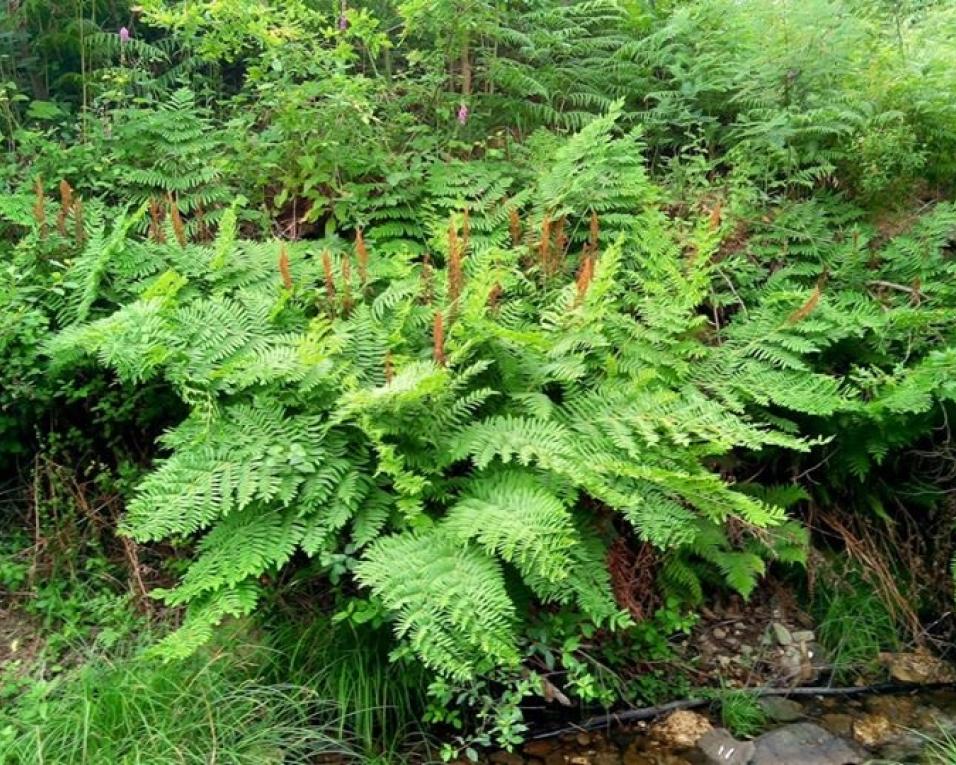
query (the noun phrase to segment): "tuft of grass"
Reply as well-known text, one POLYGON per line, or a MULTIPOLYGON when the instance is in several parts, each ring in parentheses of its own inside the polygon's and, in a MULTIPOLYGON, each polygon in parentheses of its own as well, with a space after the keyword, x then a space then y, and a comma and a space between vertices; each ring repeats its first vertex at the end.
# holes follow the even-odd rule
POLYGON ((308 686, 272 683, 221 655, 163 665, 131 655, 115 660, 99 655, 49 683, 39 684, 11 707, 0 710, 0 763, 7 765, 195 765, 271 765, 314 762, 316 757, 336 755, 343 761, 359 760, 353 749, 343 738, 339 709, 308 686))
POLYGON ((941 729, 937 734, 924 736, 928 742, 921 760, 927 765, 956 765, 956 736, 950 731, 941 729))
POLYGON ((759 704, 759 699, 755 694, 745 691, 723 688, 716 693, 716 697, 720 705, 721 723, 736 736, 743 737, 753 736, 761 731, 766 725, 768 721, 766 714, 759 704))
POLYGON ((427 705, 426 690, 431 680, 418 662, 391 660, 392 641, 387 630, 319 617, 305 625, 279 619, 280 626, 272 632, 271 643, 275 650, 270 676, 307 685, 335 705, 341 714, 336 721, 335 734, 351 741, 368 757, 384 758, 387 762, 398 761, 410 747, 428 747, 429 742, 420 723, 427 705))
POLYGON ((817 638, 827 651, 836 681, 853 681, 861 674, 865 675, 876 670, 878 655, 881 650, 896 650, 899 646, 898 625, 886 605, 874 588, 850 569, 837 576, 833 573, 823 578, 815 592, 812 608, 817 625, 816 632, 817 638))

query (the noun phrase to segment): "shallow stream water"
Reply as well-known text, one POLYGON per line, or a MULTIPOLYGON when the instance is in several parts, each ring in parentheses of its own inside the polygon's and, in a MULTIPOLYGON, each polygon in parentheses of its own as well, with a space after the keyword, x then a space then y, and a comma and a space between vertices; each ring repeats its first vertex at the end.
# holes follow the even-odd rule
POLYGON ((725 762, 729 765, 853 765, 865 763, 932 763, 936 765, 956 765, 956 760, 926 759, 928 742, 932 738, 939 739, 944 732, 956 733, 956 690, 879 695, 802 697, 767 710, 777 716, 753 742, 743 737, 733 743, 728 732, 720 730, 721 720, 705 708, 679 714, 683 717, 611 726, 603 730, 569 731, 553 738, 532 740, 516 753, 498 752, 488 758, 497 765, 714 765, 725 762), (687 742, 696 732, 684 730, 689 725, 715 728, 695 746, 687 742), (723 735, 732 743, 722 746, 704 744, 723 735), (804 743, 808 732, 814 742, 804 743))

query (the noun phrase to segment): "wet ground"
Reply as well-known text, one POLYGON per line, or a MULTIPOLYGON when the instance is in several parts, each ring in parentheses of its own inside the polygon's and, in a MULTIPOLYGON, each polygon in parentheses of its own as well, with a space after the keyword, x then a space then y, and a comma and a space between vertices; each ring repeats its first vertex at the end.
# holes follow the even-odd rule
MULTIPOLYGON (((762 734, 751 739, 733 737, 707 709, 678 712, 655 721, 609 727, 605 730, 568 732, 556 738, 533 740, 516 753, 497 752, 488 759, 497 765, 773 765, 861 765, 865 763, 926 763, 926 748, 930 737, 940 738, 942 732, 956 733, 956 690, 854 697, 835 696, 764 700, 770 720, 762 734)), ((956 765, 956 761, 935 758, 932 765, 956 765)))

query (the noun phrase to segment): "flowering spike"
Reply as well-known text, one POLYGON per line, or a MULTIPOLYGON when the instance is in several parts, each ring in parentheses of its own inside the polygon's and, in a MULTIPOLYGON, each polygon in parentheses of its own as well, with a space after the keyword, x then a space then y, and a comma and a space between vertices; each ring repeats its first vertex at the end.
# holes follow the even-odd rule
POLYGON ((360 227, 356 232, 355 246, 358 264, 358 271, 361 284, 364 289, 368 280, 368 253, 364 238, 362 229, 360 227))
POLYGON ((469 111, 468 106, 462 103, 457 113, 457 120, 459 124, 463 126, 467 123, 469 116, 469 111))
POLYGON ((435 312, 433 327, 433 356, 435 363, 441 366, 445 366, 446 360, 444 346, 444 321, 442 313, 439 310, 435 312))
POLYGON ((288 290, 293 290, 293 283, 290 268, 290 264, 286 244, 281 244, 278 265, 284 288, 288 290))
POLYGON ((61 203, 57 218, 57 228, 60 235, 66 237, 66 219, 73 207, 73 190, 69 183, 64 179, 60 183, 59 187, 61 203))
POLYGON ((326 249, 322 254, 322 263, 324 275, 326 295, 329 305, 330 310, 334 313, 335 295, 335 284, 330 252, 326 249))
POLYGON ((556 254, 560 260, 566 251, 568 240, 565 232, 566 224, 566 216, 562 215, 557 222, 555 236, 556 254))
POLYGON ((503 291, 503 289, 500 282, 495 282, 488 294, 487 303, 488 307, 493 310, 497 309, 499 301, 503 291))
POLYGON ((787 319, 787 323, 792 324, 798 323, 809 316, 817 306, 822 294, 820 285, 817 284, 806 302, 799 308, 792 313, 787 319))
POLYGON ((722 202, 718 201, 710 213, 708 223, 709 229, 712 231, 716 231, 720 226, 722 219, 722 202))
POLYGON ((174 235, 181 248, 185 248, 187 244, 187 239, 185 226, 178 207, 178 203, 171 193, 167 193, 167 198, 174 235))
POLYGON ((40 239, 45 239, 46 235, 46 214, 45 209, 46 201, 43 183, 42 176, 38 176, 35 181, 34 187, 35 195, 35 200, 33 208, 34 219, 37 225, 40 239))
POLYGON ((119 30, 118 34, 121 45, 125 45, 129 43, 131 36, 130 32, 127 27, 123 26, 119 30))
POLYGON ((198 224, 199 239, 204 243, 210 241, 209 228, 205 220, 205 212, 201 204, 197 204, 196 208, 194 212, 196 220, 198 224))
POLYGON ((149 236, 151 240, 158 244, 165 244, 165 234, 162 227, 163 213, 160 203, 156 198, 150 199, 149 209, 150 219, 149 236))
POLYGON ((522 235, 522 230, 520 217, 517 208, 512 207, 510 211, 509 216, 509 227, 512 245, 516 247, 520 244, 522 235))

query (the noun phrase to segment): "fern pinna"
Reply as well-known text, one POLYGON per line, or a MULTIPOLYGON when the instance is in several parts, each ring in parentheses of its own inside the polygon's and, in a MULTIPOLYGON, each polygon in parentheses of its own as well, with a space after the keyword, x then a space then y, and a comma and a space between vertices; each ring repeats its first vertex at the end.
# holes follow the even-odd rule
MULTIPOLYGON (((874 321, 872 310, 814 292, 812 268, 770 276, 777 289, 714 333, 700 305, 750 299, 743 281, 733 295, 722 293, 721 231, 706 219, 689 233, 674 226, 657 204, 660 193, 644 174, 638 135, 617 133, 614 111, 559 144, 548 140, 550 162, 529 166, 523 189, 501 187, 481 203, 448 211, 448 197, 434 196, 422 208, 419 247, 406 249, 338 239, 288 243, 238 240, 236 210, 225 212, 216 242, 180 244, 170 237, 83 256, 94 260, 99 285, 122 283, 139 297, 91 321, 83 309, 46 349, 61 364, 80 352, 94 354, 125 379, 165 379, 191 407, 191 415, 162 439, 167 455, 141 483, 125 517, 125 532, 138 540, 198 538, 195 561, 177 587, 159 593, 169 604, 188 606, 184 627, 164 640, 159 650, 170 656, 187 654, 209 637, 222 619, 254 610, 265 575, 301 555, 353 577, 392 619, 396 632, 429 667, 458 679, 518 663, 527 600, 573 609, 601 627, 620 627, 630 620, 614 601, 604 558, 610 542, 625 528, 661 551, 661 584, 694 598, 702 575, 721 579, 747 595, 771 558, 800 561, 805 533, 766 492, 740 490, 714 470, 715 460, 734 449, 808 450, 813 445, 796 435, 793 417, 860 412, 854 386, 809 364, 835 342, 831 311, 857 311, 844 335, 864 332, 874 321)), ((946 363, 931 354, 926 365, 946 363)))

